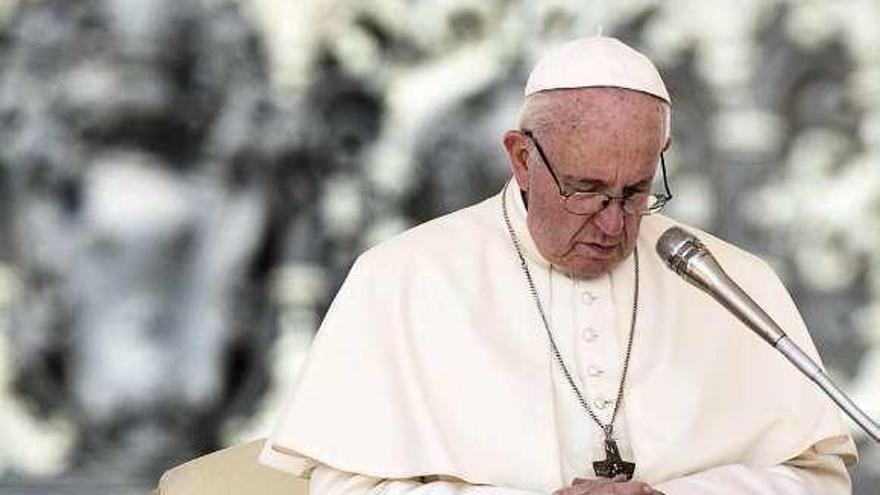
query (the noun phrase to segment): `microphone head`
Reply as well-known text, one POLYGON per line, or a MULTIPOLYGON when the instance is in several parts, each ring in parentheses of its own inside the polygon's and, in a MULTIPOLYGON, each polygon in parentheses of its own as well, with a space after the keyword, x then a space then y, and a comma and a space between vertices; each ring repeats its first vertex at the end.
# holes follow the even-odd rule
POLYGON ((705 248, 698 238, 692 234, 681 228, 676 226, 668 229, 661 235, 656 244, 655 249, 657 253, 660 257, 672 270, 681 275, 686 268, 689 260, 697 254, 705 252, 705 248))

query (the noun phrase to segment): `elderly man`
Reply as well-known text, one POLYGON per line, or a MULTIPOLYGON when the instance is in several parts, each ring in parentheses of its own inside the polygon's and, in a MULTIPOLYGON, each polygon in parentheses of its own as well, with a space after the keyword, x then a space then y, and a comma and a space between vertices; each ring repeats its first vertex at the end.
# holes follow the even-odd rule
MULTIPOLYGON (((262 463, 310 478, 313 494, 405 493, 557 494, 842 494, 851 491, 846 465, 855 462, 855 448, 832 404, 782 359, 714 302, 664 268, 652 249, 659 236, 676 222, 655 214, 670 197, 668 186, 658 195, 651 190, 658 168, 666 185, 663 153, 670 143, 670 99, 656 68, 642 55, 613 38, 595 37, 572 41, 542 59, 530 74, 519 126, 502 137, 514 176, 499 195, 412 229, 367 251, 357 260, 325 319, 296 386, 262 455, 262 463)), ((691 229, 799 344, 818 357, 788 292, 765 263, 733 246, 691 229)))

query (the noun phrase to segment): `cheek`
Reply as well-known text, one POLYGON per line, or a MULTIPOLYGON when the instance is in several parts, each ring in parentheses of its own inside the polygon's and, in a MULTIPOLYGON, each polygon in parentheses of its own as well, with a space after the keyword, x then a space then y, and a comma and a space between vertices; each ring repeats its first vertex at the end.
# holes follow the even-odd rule
POLYGON ((625 231, 626 235, 624 241, 626 247, 631 248, 635 244, 636 240, 639 230, 641 219, 643 217, 635 217, 633 218, 627 218, 625 225, 625 231))
POLYGON ((567 251, 575 242, 582 238, 586 238, 591 235, 590 230, 594 228, 591 220, 583 217, 572 215, 551 205, 545 205, 550 207, 541 211, 536 217, 537 229, 545 247, 557 254, 567 251))
POLYGON ((546 248, 554 248, 560 244, 561 240, 566 237, 566 231, 570 233, 569 229, 566 225, 566 216, 561 211, 556 198, 551 198, 546 195, 541 195, 531 194, 529 197, 528 220, 529 225, 535 239, 546 248))

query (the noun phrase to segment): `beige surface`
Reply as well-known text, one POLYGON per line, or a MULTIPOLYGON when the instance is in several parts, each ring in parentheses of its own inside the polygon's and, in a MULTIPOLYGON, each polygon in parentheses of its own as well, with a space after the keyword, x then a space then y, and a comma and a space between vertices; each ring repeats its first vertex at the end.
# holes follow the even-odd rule
POLYGON ((308 481, 258 464, 257 457, 265 441, 261 439, 235 446, 203 456, 176 467, 164 473, 155 492, 156 495, 239 495, 250 494, 273 495, 308 495, 308 481))

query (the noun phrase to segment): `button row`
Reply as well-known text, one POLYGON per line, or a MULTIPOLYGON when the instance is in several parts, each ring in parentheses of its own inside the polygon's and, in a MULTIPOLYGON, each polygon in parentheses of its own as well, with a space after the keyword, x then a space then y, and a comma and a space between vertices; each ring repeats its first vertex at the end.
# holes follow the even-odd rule
MULTIPOLYGON (((582 335, 584 340, 589 343, 595 342, 599 336, 599 332, 591 326, 584 327, 582 335)), ((586 305, 592 305, 595 301, 599 299, 599 295, 589 290, 582 291, 582 302, 586 305)), ((603 410, 611 405, 614 402, 604 397, 598 397, 593 400, 593 406, 598 409, 603 410)), ((589 366, 586 373, 591 377, 600 377, 604 374, 604 370, 597 366, 589 366)))

